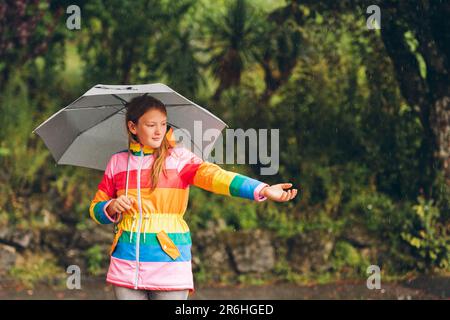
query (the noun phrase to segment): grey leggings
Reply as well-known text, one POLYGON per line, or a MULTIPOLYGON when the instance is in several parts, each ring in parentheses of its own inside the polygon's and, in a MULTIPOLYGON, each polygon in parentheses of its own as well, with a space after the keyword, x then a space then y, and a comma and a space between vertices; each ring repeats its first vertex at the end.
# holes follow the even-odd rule
POLYGON ((159 290, 139 290, 118 286, 113 285, 116 299, 121 300, 187 300, 189 291, 188 289, 182 290, 165 291, 159 290))

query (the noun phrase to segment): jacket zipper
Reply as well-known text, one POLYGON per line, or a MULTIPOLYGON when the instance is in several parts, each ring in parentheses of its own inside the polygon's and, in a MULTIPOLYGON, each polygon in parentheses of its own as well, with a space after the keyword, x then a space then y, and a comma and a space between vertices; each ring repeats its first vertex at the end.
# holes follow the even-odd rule
POLYGON ((134 286, 136 290, 138 287, 139 261, 139 256, 140 240, 140 236, 142 221, 142 208, 140 187, 141 185, 140 180, 141 174, 141 170, 143 159, 142 149, 141 148, 140 161, 137 177, 138 191, 138 198, 139 214, 139 218, 136 242, 136 265, 135 280, 135 284, 134 286))

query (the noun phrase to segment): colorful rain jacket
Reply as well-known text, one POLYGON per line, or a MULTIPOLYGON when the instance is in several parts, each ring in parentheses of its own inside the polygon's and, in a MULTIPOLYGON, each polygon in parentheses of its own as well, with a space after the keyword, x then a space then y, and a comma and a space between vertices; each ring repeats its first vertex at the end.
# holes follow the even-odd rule
POLYGON ((259 195, 260 190, 267 184, 240 174, 224 170, 217 165, 203 160, 186 148, 174 145, 171 149, 165 163, 167 175, 161 174, 155 190, 150 192, 151 168, 154 160, 153 149, 138 143, 130 142, 130 153, 126 150, 113 154, 108 162, 104 175, 89 209, 91 218, 98 224, 112 224, 115 218, 108 215, 106 209, 111 200, 127 193, 136 200, 131 209, 124 212, 123 219, 119 222, 110 253, 110 263, 106 281, 112 284, 136 289, 157 290, 174 290, 189 289, 189 294, 194 293, 194 286, 191 262, 191 236, 189 228, 183 217, 187 208, 189 193, 189 187, 193 185, 217 194, 245 198, 256 201, 267 200, 259 195), (129 181, 127 186, 127 172, 129 181))

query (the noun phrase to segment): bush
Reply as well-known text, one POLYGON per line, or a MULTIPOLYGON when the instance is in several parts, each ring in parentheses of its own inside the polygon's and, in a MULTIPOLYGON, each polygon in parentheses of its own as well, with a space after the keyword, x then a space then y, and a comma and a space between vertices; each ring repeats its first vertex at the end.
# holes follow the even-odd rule
POLYGON ((369 264, 362 256, 358 250, 349 243, 345 241, 338 241, 336 244, 331 257, 332 261, 333 268, 338 272, 348 271, 349 274, 357 274, 361 275, 365 274, 365 270, 369 264))
POLYGON ((102 247, 99 245, 94 245, 87 250, 86 255, 88 266, 88 272, 95 276, 101 274, 103 271, 105 252, 103 252, 102 247))
POLYGON ((9 275, 20 282, 27 288, 31 289, 36 285, 43 282, 54 283, 56 279, 60 286, 65 280, 66 274, 63 268, 57 265, 57 261, 53 255, 46 253, 37 254, 29 252, 25 252, 23 256, 18 259, 16 265, 9 270, 9 275))
POLYGON ((418 197, 418 204, 412 206, 413 214, 413 219, 405 221, 403 233, 401 231, 401 237, 411 246, 413 254, 415 255, 417 268, 421 270, 439 269, 450 270, 450 234, 448 230, 450 225, 440 222, 441 213, 438 208, 434 205, 433 200, 426 200, 422 197, 418 197))

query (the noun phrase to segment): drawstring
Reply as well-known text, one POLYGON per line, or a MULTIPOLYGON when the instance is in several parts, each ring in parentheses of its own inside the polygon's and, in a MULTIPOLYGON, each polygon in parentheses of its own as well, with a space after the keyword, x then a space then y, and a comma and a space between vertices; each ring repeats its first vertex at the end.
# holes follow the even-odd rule
POLYGON ((146 240, 145 241, 146 237, 146 233, 145 231, 147 230, 147 226, 149 217, 146 213, 144 216, 144 222, 145 220, 144 225, 144 244, 146 240))
MULTIPOLYGON (((133 231, 135 224, 137 221, 137 219, 135 215, 134 214, 132 218, 133 220, 131 228, 131 233, 129 242, 131 243, 133 238, 133 231)), ((128 160, 127 169, 126 188, 126 195, 127 197, 128 187, 128 183, 129 165, 129 157, 128 160)), ((138 185, 138 198, 140 195, 140 182, 138 185)), ((143 150, 141 145, 140 156, 143 157, 143 150)), ((140 158, 141 163, 142 162, 142 158, 140 158)), ((139 231, 135 232, 138 233, 138 232, 139 231)), ((145 233, 144 236, 145 238, 145 233)), ((130 156, 130 153, 129 154, 130 156)))
MULTIPOLYGON (((120 211, 118 214, 118 218, 114 223, 114 233, 117 234, 119 230, 118 229, 118 224, 122 221, 123 217, 123 215, 120 211)), ((127 197, 128 193, 128 186, 129 168, 130 152, 128 149, 127 167, 126 184, 126 192, 125 194, 127 197)))
MULTIPOLYGON (((127 167, 126 178, 126 189, 125 196, 128 197, 128 190, 129 176, 130 158, 130 154, 131 154, 129 150, 128 151, 127 167)), ((133 217, 133 223, 131 227, 130 243, 131 243, 133 236, 133 229, 135 218, 134 214, 133 217)))

